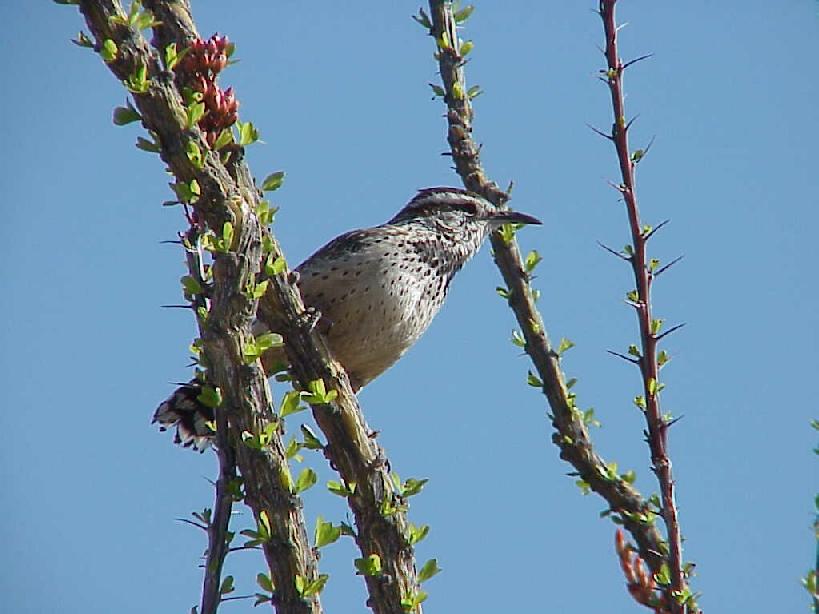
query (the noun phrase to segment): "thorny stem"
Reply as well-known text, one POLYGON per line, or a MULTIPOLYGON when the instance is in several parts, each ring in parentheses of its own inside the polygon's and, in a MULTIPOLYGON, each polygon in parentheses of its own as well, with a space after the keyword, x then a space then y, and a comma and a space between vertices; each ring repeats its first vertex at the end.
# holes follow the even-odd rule
MULTIPOLYGON (((605 461, 595 451, 587 429, 566 386, 558 355, 551 346, 540 314, 536 306, 516 241, 506 243, 496 232, 491 239, 495 260, 510 293, 509 303, 524 334, 526 351, 543 384, 543 390, 552 411, 553 441, 559 448, 561 458, 570 463, 590 489, 602 496, 636 541, 642 559, 646 561, 653 573, 659 573, 665 560, 665 544, 655 525, 649 521, 653 508, 633 486, 619 476, 611 476, 605 461)), ((479 148, 472 138, 472 112, 464 71, 464 60, 459 54, 460 47, 451 3, 445 0, 430 0, 431 35, 438 41, 437 57, 447 105, 448 139, 456 169, 466 188, 480 194, 500 207, 509 199, 508 195, 486 176, 479 158, 479 148)))
POLYGON ((682 552, 681 535, 675 498, 671 461, 668 455, 668 424, 661 414, 659 395, 658 335, 653 326, 651 299, 651 288, 654 277, 647 258, 647 233, 643 231, 638 206, 635 185, 635 168, 638 160, 632 158, 628 142, 628 125, 625 114, 623 87, 623 74, 626 68, 618 54, 615 12, 616 0, 601 0, 599 7, 606 37, 605 54, 607 65, 605 80, 610 90, 614 119, 611 138, 615 146, 623 182, 618 188, 625 202, 634 251, 630 259, 637 287, 637 299, 634 303, 639 325, 642 349, 639 364, 644 386, 645 410, 652 464, 660 486, 662 505, 661 511, 666 527, 668 542, 668 560, 671 583, 667 600, 672 614, 679 614, 689 609, 676 599, 674 595, 683 595, 688 588, 682 566, 682 552))
MULTIPOLYGON (((215 486, 215 502, 210 522, 207 527, 208 543, 205 559, 203 584, 201 600, 201 614, 215 614, 223 599, 220 591, 222 574, 225 559, 229 551, 228 533, 233 504, 233 495, 229 486, 237 479, 237 474, 235 454, 228 437, 228 425, 226 413, 218 410, 215 414, 216 430, 215 441, 219 467, 219 473, 215 486)), ((206 284, 202 254, 198 230, 192 225, 184 237, 183 242, 186 252, 186 261, 190 275, 204 288, 206 284)), ((208 309, 207 298, 202 294, 195 294, 191 302, 195 313, 199 307, 208 309)))
MULTIPOLYGON (((273 419, 267 382, 260 365, 245 365, 242 359, 242 345, 251 337, 256 305, 244 291, 248 280, 256 278, 261 268, 263 231, 254 212, 260 198, 247 169, 235 156, 225 163, 207 144, 198 130, 187 128, 184 102, 171 74, 163 69, 156 52, 128 22, 119 0, 80 0, 79 6, 100 51, 104 41, 112 41, 118 53, 106 65, 121 82, 140 72, 146 77, 143 87, 131 92, 143 122, 161 148, 160 155, 178 181, 189 182, 196 178, 202 194, 193 204, 197 216, 212 229, 220 229, 230 220, 235 230, 233 242, 224 253, 215 254, 207 320, 198 322, 210 381, 221 388, 223 402, 217 409, 217 430, 230 440, 245 487, 245 501, 257 518, 267 517, 272 536, 261 545, 275 589, 273 604, 280 614, 318 614, 322 611, 318 596, 302 597, 293 580, 299 574, 309 583, 317 578, 317 560, 308 543, 300 500, 291 490, 285 477, 287 462, 281 437, 273 437, 268 447, 260 451, 241 444, 243 432, 257 433, 273 419), (204 154, 197 165, 186 153, 192 144, 204 154)), ((171 39, 182 50, 196 35, 187 0, 145 1, 158 19, 153 31, 161 51, 171 39)), ((207 569, 205 600, 214 608, 217 570, 207 569)), ((222 490, 230 471, 227 456, 222 461, 217 491, 218 505, 226 505, 222 490)), ((212 528, 210 559, 217 562, 222 558, 218 536, 221 526, 212 528)), ((218 513, 224 523, 224 509, 218 513)))

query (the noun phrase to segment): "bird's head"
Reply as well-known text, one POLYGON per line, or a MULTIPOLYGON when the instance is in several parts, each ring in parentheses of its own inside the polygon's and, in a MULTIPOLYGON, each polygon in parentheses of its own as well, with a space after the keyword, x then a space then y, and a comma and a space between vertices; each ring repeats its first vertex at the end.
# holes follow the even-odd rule
POLYGON ((483 236, 507 223, 528 224, 542 224, 539 220, 529 215, 515 211, 498 209, 488 201, 477 194, 462 189, 449 187, 435 187, 420 190, 388 223, 395 224, 410 222, 422 223, 437 227, 463 231, 472 234, 477 233, 483 236))

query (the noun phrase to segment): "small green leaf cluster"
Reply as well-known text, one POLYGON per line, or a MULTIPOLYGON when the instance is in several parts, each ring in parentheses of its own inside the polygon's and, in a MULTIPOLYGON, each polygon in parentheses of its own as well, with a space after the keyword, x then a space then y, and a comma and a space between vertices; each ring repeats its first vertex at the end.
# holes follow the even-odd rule
POLYGON ((316 579, 309 581, 300 575, 296 575, 295 580, 295 584, 296 590, 300 597, 307 598, 320 594, 329 578, 329 574, 320 574, 316 579))
POLYGON ((352 497, 355 493, 357 489, 357 485, 356 482, 336 481, 332 480, 327 482, 327 489, 332 493, 344 497, 352 497))
MULTIPOLYGON (((269 517, 266 511, 262 510, 259 514, 256 523, 256 530, 247 529, 240 531, 241 535, 249 539, 245 542, 244 547, 251 548, 269 542, 273 536, 269 517)), ((272 590, 272 588, 267 590, 272 590)))
POLYGON ((235 124, 238 134, 238 145, 245 146, 259 142, 260 138, 259 132, 251 122, 242 122, 237 120, 235 124))
POLYGON ((233 225, 230 221, 226 221, 223 225, 221 237, 218 237, 211 233, 206 233, 202 235, 201 240, 202 248, 213 253, 228 253, 232 247, 234 236, 234 229, 233 225))
POLYGON ((161 23, 154 19, 152 13, 146 9, 142 11, 142 4, 141 0, 132 0, 128 15, 126 16, 114 15, 110 20, 112 24, 126 26, 138 31, 154 27, 161 23))
POLYGON ((122 82, 130 92, 137 94, 143 94, 147 92, 149 88, 150 80, 148 77, 147 66, 141 63, 129 77, 122 82))
POLYGON ((410 478, 403 482, 401 481, 400 476, 394 472, 390 475, 395 489, 395 494, 402 499, 407 499, 420 493, 424 486, 430 480, 426 479, 422 479, 410 478))
POLYGON ((303 395, 306 402, 312 405, 321 405, 330 403, 338 396, 338 392, 334 390, 327 391, 323 380, 320 379, 309 382, 307 394, 303 395))
POLYGON ((380 556, 377 554, 368 555, 370 556, 355 559, 354 564, 358 574, 366 576, 377 576, 381 574, 382 568, 382 564, 380 556))

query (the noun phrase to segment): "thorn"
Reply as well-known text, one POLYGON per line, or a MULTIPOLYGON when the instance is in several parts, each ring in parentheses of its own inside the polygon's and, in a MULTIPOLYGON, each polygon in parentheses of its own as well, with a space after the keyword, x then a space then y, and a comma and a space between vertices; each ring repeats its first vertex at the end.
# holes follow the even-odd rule
POLYGON ((590 124, 587 123, 586 126, 598 135, 610 141, 614 141, 612 135, 603 132, 590 124))
POLYGON ((656 139, 656 135, 653 135, 650 140, 646 147, 644 148, 643 153, 643 157, 645 157, 646 156, 653 145, 656 139))
POLYGON ((656 278, 661 274, 667 270, 672 266, 681 261, 684 257, 684 255, 681 255, 659 269, 653 274, 653 277, 656 278))
POLYGON ((634 357, 631 357, 612 350, 607 350, 608 353, 625 360, 633 364, 638 365, 640 362, 640 360, 634 357))
POLYGON ((446 157, 447 156, 452 157, 452 152, 448 151, 447 152, 443 152, 439 155, 446 157))
POLYGON ((655 341, 659 342, 660 340, 674 332, 678 330, 686 325, 686 323, 681 323, 669 329, 660 335, 655 337, 655 341))
POLYGON ((160 305, 161 308, 167 308, 186 309, 190 309, 194 308, 190 305, 189 304, 185 305, 160 305))
POLYGON ((655 227, 648 233, 644 235, 644 240, 647 240, 655 233, 660 229, 666 225, 671 221, 670 219, 666 219, 655 227))
POLYGON ((176 244, 181 245, 184 243, 180 240, 164 240, 159 242, 159 244, 176 244))
POLYGON ((629 131, 633 123, 639 118, 639 113, 632 118, 632 119, 628 121, 625 127, 625 132, 629 131))
POLYGON ((679 415, 681 416, 676 417, 669 421, 665 424, 666 428, 669 428, 684 418, 684 415, 679 415))
POLYGON ((610 187, 611 187, 622 194, 626 191, 622 184, 617 184, 610 180, 606 181, 610 187))
POLYGON ((203 530, 207 532, 208 528, 204 525, 200 524, 184 518, 177 518, 176 520, 183 523, 189 524, 193 526, 203 530))
POLYGON ((649 53, 629 61, 622 66, 622 71, 633 65, 639 62, 650 58, 654 56, 654 53, 649 53))
POLYGON ((597 240, 597 243, 599 246, 613 255, 621 259, 626 261, 630 261, 631 257, 625 255, 612 249, 601 242, 597 240))

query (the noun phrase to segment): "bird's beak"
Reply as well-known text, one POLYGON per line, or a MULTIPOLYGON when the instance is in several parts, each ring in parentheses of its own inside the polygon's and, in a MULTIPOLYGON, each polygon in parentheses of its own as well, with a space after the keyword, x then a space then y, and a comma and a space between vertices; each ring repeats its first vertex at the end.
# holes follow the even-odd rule
POLYGON ((508 210, 500 210, 490 214, 489 218, 491 222, 500 223, 532 224, 539 225, 543 223, 540 220, 530 215, 524 213, 508 210))

